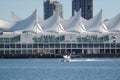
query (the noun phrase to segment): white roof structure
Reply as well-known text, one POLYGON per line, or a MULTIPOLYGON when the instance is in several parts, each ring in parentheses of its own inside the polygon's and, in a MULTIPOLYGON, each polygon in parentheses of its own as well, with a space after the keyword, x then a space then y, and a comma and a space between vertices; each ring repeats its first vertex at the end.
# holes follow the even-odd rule
POLYGON ((54 15, 52 16, 48 19, 44 21, 41 22, 40 25, 42 27, 43 31, 48 32, 54 32, 57 33, 55 32, 59 33, 64 32, 64 30, 62 26, 59 22, 63 20, 62 19, 59 15, 57 11, 56 13, 52 14, 54 15))
MULTIPOLYGON (((11 11, 11 15, 13 20, 11 21, 18 21, 23 20, 17 16, 14 11, 11 11)), ((38 18, 37 17, 38 23, 39 23, 43 21, 39 16, 37 16, 38 18)))
POLYGON ((84 25, 86 28, 88 32, 98 32, 103 33, 104 32, 108 32, 108 30, 104 24, 102 20, 102 9, 96 16, 89 20, 84 23, 84 25))
POLYGON ((41 23, 43 21, 38 15, 38 19, 37 17, 38 20, 38 23, 41 23))
POLYGON ((14 11, 11 11, 11 14, 13 21, 20 21, 21 19, 16 15, 14 11))
POLYGON ((16 22, 9 22, 2 20, 0 20, 0 31, 7 32, 9 32, 9 30, 12 26, 16 24, 16 22))
POLYGON ((109 31, 114 32, 120 32, 120 12, 119 14, 111 19, 109 19, 109 20, 104 22, 107 27, 109 30, 109 31))
POLYGON ((36 17, 37 19, 36 15, 37 17, 36 12, 38 11, 35 10, 32 14, 32 15, 27 18, 23 20, 18 21, 14 21, 10 22, 0 21, 1 25, 0 23, 0 29, 3 31, 13 32, 18 31, 33 32, 41 32, 42 30, 40 26, 39 25, 36 20, 37 20, 36 17))
POLYGON ((37 22, 37 10, 35 10, 32 14, 32 15, 25 19, 20 21, 17 21, 15 25, 10 28, 10 31, 19 31, 32 32, 37 32, 37 33, 42 31, 38 23, 37 22))
POLYGON ((84 21, 88 21, 86 20, 85 19, 81 17, 81 11, 80 9, 78 13, 76 13, 76 15, 69 19, 63 24, 63 29, 64 27, 65 31, 70 32, 79 32, 77 33, 82 32, 86 32, 86 30, 83 24, 84 21))
POLYGON ((102 10, 95 16, 91 19, 89 20, 87 20, 81 17, 81 10, 75 14, 76 15, 67 20, 63 20, 59 15, 58 12, 55 12, 50 18, 46 20, 42 20, 41 22, 41 20, 37 15, 37 11, 35 10, 30 16, 25 19, 21 20, 18 19, 20 18, 16 16, 14 12, 12 12, 13 18, 14 20, 13 21, 9 21, 8 23, 8 21, 0 20, 0 31, 7 32, 27 32, 42 33, 42 34, 49 33, 53 34, 56 33, 86 33, 86 32, 90 33, 88 32, 97 33, 95 32, 100 33, 105 33, 116 32, 120 32, 120 13, 116 16, 111 19, 108 20, 103 22, 102 17, 102 10))

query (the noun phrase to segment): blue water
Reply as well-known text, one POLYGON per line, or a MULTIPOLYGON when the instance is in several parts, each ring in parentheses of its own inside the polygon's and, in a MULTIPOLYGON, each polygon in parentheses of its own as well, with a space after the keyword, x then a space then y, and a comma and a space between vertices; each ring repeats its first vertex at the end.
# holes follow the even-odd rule
POLYGON ((60 62, 60 59, 0 59, 0 80, 120 80, 120 59, 102 59, 102 61, 91 61, 73 62, 64 63, 66 62, 60 62))

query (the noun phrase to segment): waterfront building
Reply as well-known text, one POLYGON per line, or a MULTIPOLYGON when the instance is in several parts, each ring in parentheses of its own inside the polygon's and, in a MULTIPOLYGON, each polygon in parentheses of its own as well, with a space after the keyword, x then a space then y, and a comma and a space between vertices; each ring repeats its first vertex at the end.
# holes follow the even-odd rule
POLYGON ((106 21, 103 21, 102 18, 102 10, 95 16, 92 19, 88 20, 84 19, 81 15, 81 10, 80 10, 72 17, 67 20, 65 20, 60 17, 58 12, 56 12, 49 18, 38 23, 37 18, 37 11, 35 10, 28 18, 21 20, 17 21, 13 21, 9 22, 2 20, 0 20, 0 30, 2 31, 0 35, 0 54, 34 54, 38 52, 44 53, 59 54, 72 54, 70 53, 79 54, 119 54, 120 52, 120 14, 119 14, 112 18, 106 21))
POLYGON ((77 13, 80 9, 81 7, 82 12, 81 16, 82 14, 82 18, 83 17, 86 19, 91 19, 93 16, 93 0, 72 0, 72 16, 74 16, 76 11, 77 13))
POLYGON ((57 0, 45 0, 44 5, 44 19, 48 19, 50 17, 54 14, 54 11, 58 11, 61 18, 63 18, 63 8, 62 10, 63 7, 61 3, 57 0))

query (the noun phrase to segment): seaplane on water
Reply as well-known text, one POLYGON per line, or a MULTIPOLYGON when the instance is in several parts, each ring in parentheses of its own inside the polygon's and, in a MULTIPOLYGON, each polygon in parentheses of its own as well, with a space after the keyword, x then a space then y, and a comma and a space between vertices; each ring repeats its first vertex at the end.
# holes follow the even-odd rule
POLYGON ((75 62, 88 61, 97 61, 94 59, 82 59, 84 58, 80 59, 74 59, 76 58, 72 59, 71 60, 71 55, 64 55, 63 58, 65 58, 60 61, 65 62, 75 62))
POLYGON ((76 59, 71 59, 71 56, 69 55, 64 55, 63 58, 65 59, 62 59, 62 62, 78 62, 82 60, 76 59))

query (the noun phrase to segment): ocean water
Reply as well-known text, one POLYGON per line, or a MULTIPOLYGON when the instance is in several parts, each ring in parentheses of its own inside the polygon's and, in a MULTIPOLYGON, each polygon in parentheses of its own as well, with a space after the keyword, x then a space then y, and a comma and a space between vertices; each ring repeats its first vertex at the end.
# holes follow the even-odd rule
POLYGON ((61 62, 60 59, 0 59, 0 80, 120 80, 120 59, 97 59, 90 61, 72 62, 61 62))

